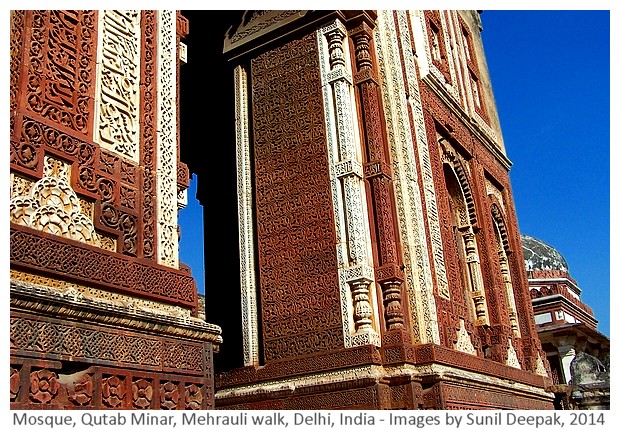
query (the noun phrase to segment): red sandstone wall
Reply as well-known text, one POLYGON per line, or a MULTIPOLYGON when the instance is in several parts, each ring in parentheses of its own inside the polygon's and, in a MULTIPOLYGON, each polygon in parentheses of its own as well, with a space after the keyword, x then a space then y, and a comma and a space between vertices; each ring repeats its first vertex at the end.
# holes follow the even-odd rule
MULTIPOLYGON (((72 165, 71 186, 80 197, 94 202, 94 225, 97 230, 117 239, 119 257, 95 249, 97 264, 84 260, 89 253, 75 253, 68 247, 67 259, 72 253, 77 262, 65 273, 75 280, 88 282, 91 274, 106 266, 114 267, 118 257, 139 258, 142 263, 137 271, 132 264, 127 265, 123 285, 138 295, 157 299, 167 297, 195 309, 196 295, 192 277, 184 271, 166 268, 162 278, 161 268, 157 268, 156 217, 156 168, 157 92, 156 11, 144 11, 142 18, 140 81, 140 164, 106 150, 94 142, 94 104, 96 80, 97 30, 97 11, 13 11, 11 18, 10 166, 13 171, 35 182, 43 176, 43 159, 46 154, 59 158, 72 165), (162 286, 171 275, 184 278, 180 285, 189 283, 193 292, 187 292, 185 286, 165 288, 168 292, 161 294, 162 286), (85 271, 78 267, 92 265, 98 266, 85 271)), ((14 267, 28 267, 55 274, 63 274, 54 260, 27 258, 27 262, 16 251, 21 245, 30 246, 20 234, 12 232, 11 261, 14 267)), ((48 255, 61 249, 54 238, 38 241, 42 255, 48 255)), ((103 272, 100 280, 104 285, 118 283, 117 274, 103 272)), ((179 165, 181 183, 187 183, 186 166, 179 165)), ((40 235, 33 229, 30 234, 40 235)))
POLYGON ((334 349, 343 347, 343 339, 335 246, 335 234, 327 158, 320 78, 315 35, 311 34, 260 55, 251 61, 252 102, 257 240, 259 268, 260 300, 264 357, 268 361, 334 349))

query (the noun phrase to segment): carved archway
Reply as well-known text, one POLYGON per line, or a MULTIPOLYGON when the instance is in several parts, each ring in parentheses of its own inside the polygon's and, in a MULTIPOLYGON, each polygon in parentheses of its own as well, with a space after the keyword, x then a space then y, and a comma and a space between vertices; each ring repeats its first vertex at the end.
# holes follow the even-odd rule
POLYGON ((465 286, 465 295, 468 299, 472 310, 476 325, 487 325, 489 321, 485 291, 483 282, 478 249, 474 227, 476 217, 471 190, 460 159, 442 143, 443 155, 442 159, 443 163, 444 176, 449 198, 453 225, 453 233, 459 261, 465 286))

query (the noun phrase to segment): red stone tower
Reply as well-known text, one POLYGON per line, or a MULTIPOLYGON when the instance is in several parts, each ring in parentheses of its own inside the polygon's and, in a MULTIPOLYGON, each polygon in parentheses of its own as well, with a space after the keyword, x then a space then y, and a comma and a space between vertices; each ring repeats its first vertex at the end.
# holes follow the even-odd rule
MULTIPOLYGON (((239 346, 239 364, 216 374, 216 408, 320 409, 351 408, 552 408, 546 362, 536 333, 508 173, 510 162, 505 153, 480 36, 480 17, 476 11, 248 11, 243 15, 226 15, 230 25, 224 44, 222 82, 233 77, 240 275, 240 291, 216 281, 206 294, 217 294, 225 305, 216 321, 224 327, 225 348, 239 346)), ((216 167, 208 163, 201 177, 210 182, 216 167)), ((208 13, 192 12, 190 22, 208 20, 208 13)), ((214 62, 205 64, 203 80, 214 82, 208 76, 214 62)), ((232 269, 220 278, 231 280, 232 269)), ((226 223, 217 223, 220 232, 226 223)))
POLYGON ((173 11, 11 11, 10 68, 10 254, 11 278, 10 349, 11 353, 10 396, 12 409, 82 408, 87 409, 206 409, 214 406, 212 354, 221 342, 220 329, 198 317, 196 285, 189 270, 178 259, 177 213, 189 182, 187 167, 178 160, 178 119, 177 98, 180 39, 187 33, 187 20, 173 11))

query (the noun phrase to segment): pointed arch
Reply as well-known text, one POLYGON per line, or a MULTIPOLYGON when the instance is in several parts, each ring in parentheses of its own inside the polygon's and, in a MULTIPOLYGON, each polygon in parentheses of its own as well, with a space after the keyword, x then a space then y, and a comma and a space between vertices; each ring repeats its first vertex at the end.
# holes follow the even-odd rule
POLYGON ((512 277, 508 257, 511 253, 508 236, 508 233, 503 212, 499 204, 494 201, 494 197, 490 196, 492 201, 491 206, 491 212, 492 220, 496 242, 501 275, 508 304, 508 311, 511 328, 514 334, 517 338, 521 337, 519 325, 519 319, 517 311, 514 290, 512 284, 512 277))
POLYGON ((473 195, 467 173, 461 157, 457 155, 444 138, 440 138, 439 141, 442 151, 442 161, 444 165, 447 164, 451 167, 457 179, 465 201, 470 224, 473 226, 477 224, 477 218, 473 195))
POLYGON ((473 197, 462 159, 456 153, 445 139, 440 137, 439 141, 442 151, 442 160, 444 177, 450 204, 453 227, 453 234, 464 283, 464 292, 477 325, 488 325, 488 313, 485 290, 483 282, 478 248, 474 226, 477 220, 473 197))

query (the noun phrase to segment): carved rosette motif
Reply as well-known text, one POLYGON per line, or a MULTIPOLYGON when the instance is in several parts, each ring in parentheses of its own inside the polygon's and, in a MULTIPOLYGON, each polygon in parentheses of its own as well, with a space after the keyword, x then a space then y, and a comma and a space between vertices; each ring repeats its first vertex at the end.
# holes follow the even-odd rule
POLYGON ((95 140, 106 149, 135 161, 139 162, 139 123, 140 33, 140 11, 103 10, 99 15, 99 48, 97 76, 97 95, 95 108, 96 124, 95 140))
POLYGON ((179 391, 179 384, 171 381, 167 381, 160 385, 160 405, 161 409, 170 410, 175 410, 178 408, 179 402, 181 395, 179 391))
POLYGON ((30 375, 30 384, 29 397, 34 403, 49 404, 55 399, 58 394, 60 386, 57 380, 57 374, 46 369, 36 371, 32 371, 30 375))
POLYGON ((158 115, 157 150, 157 162, 156 175, 158 203, 157 214, 157 241, 158 263, 170 267, 178 268, 177 197, 177 134, 176 117, 177 113, 176 74, 177 63, 176 48, 176 11, 159 11, 157 27, 158 53, 158 83, 157 106, 158 115))
POLYGON ((94 386, 92 374, 85 373, 76 377, 78 378, 67 387, 67 394, 70 402, 78 406, 84 406, 91 405, 93 400, 93 394, 94 386))
POLYGON ((137 379, 132 382, 132 402, 133 406, 137 409, 146 409, 150 408, 153 400, 154 390, 153 386, 152 381, 145 379, 137 379))
POLYGON ((11 366, 10 369, 10 381, 9 379, 10 385, 10 400, 11 402, 15 401, 19 393, 19 391, 21 380, 20 372, 18 368, 11 366))
POLYGON ((201 409, 203 404, 204 398, 201 385, 193 384, 185 387, 185 403, 186 409, 190 409, 195 410, 201 409))
POLYGON ((125 378, 113 375, 103 379, 102 382, 102 388, 101 393, 103 405, 108 408, 119 408, 122 404, 125 398, 126 393, 125 382, 125 378))
POLYGON ((325 116, 328 132, 328 157, 330 164, 330 176, 338 240, 338 256, 345 343, 347 347, 370 343, 380 346, 380 338, 376 331, 378 316, 374 305, 377 301, 374 286, 374 271, 372 267, 372 254, 370 250, 370 232, 363 180, 362 147, 355 129, 353 111, 355 107, 351 69, 348 58, 347 35, 346 30, 340 21, 336 20, 317 31, 323 91, 325 116))
MULTIPOLYGON (((413 137, 410 132, 418 127, 410 124, 405 91, 405 84, 400 56, 399 42, 393 14, 389 12, 379 11, 376 36, 374 39, 383 99, 383 103, 390 154, 394 167, 392 174, 396 205, 405 271, 407 294, 412 341, 422 343, 440 343, 440 338, 432 279, 422 207, 421 193, 417 180, 419 176, 416 167, 413 137)), ((435 263, 443 260, 436 257, 435 263)))

